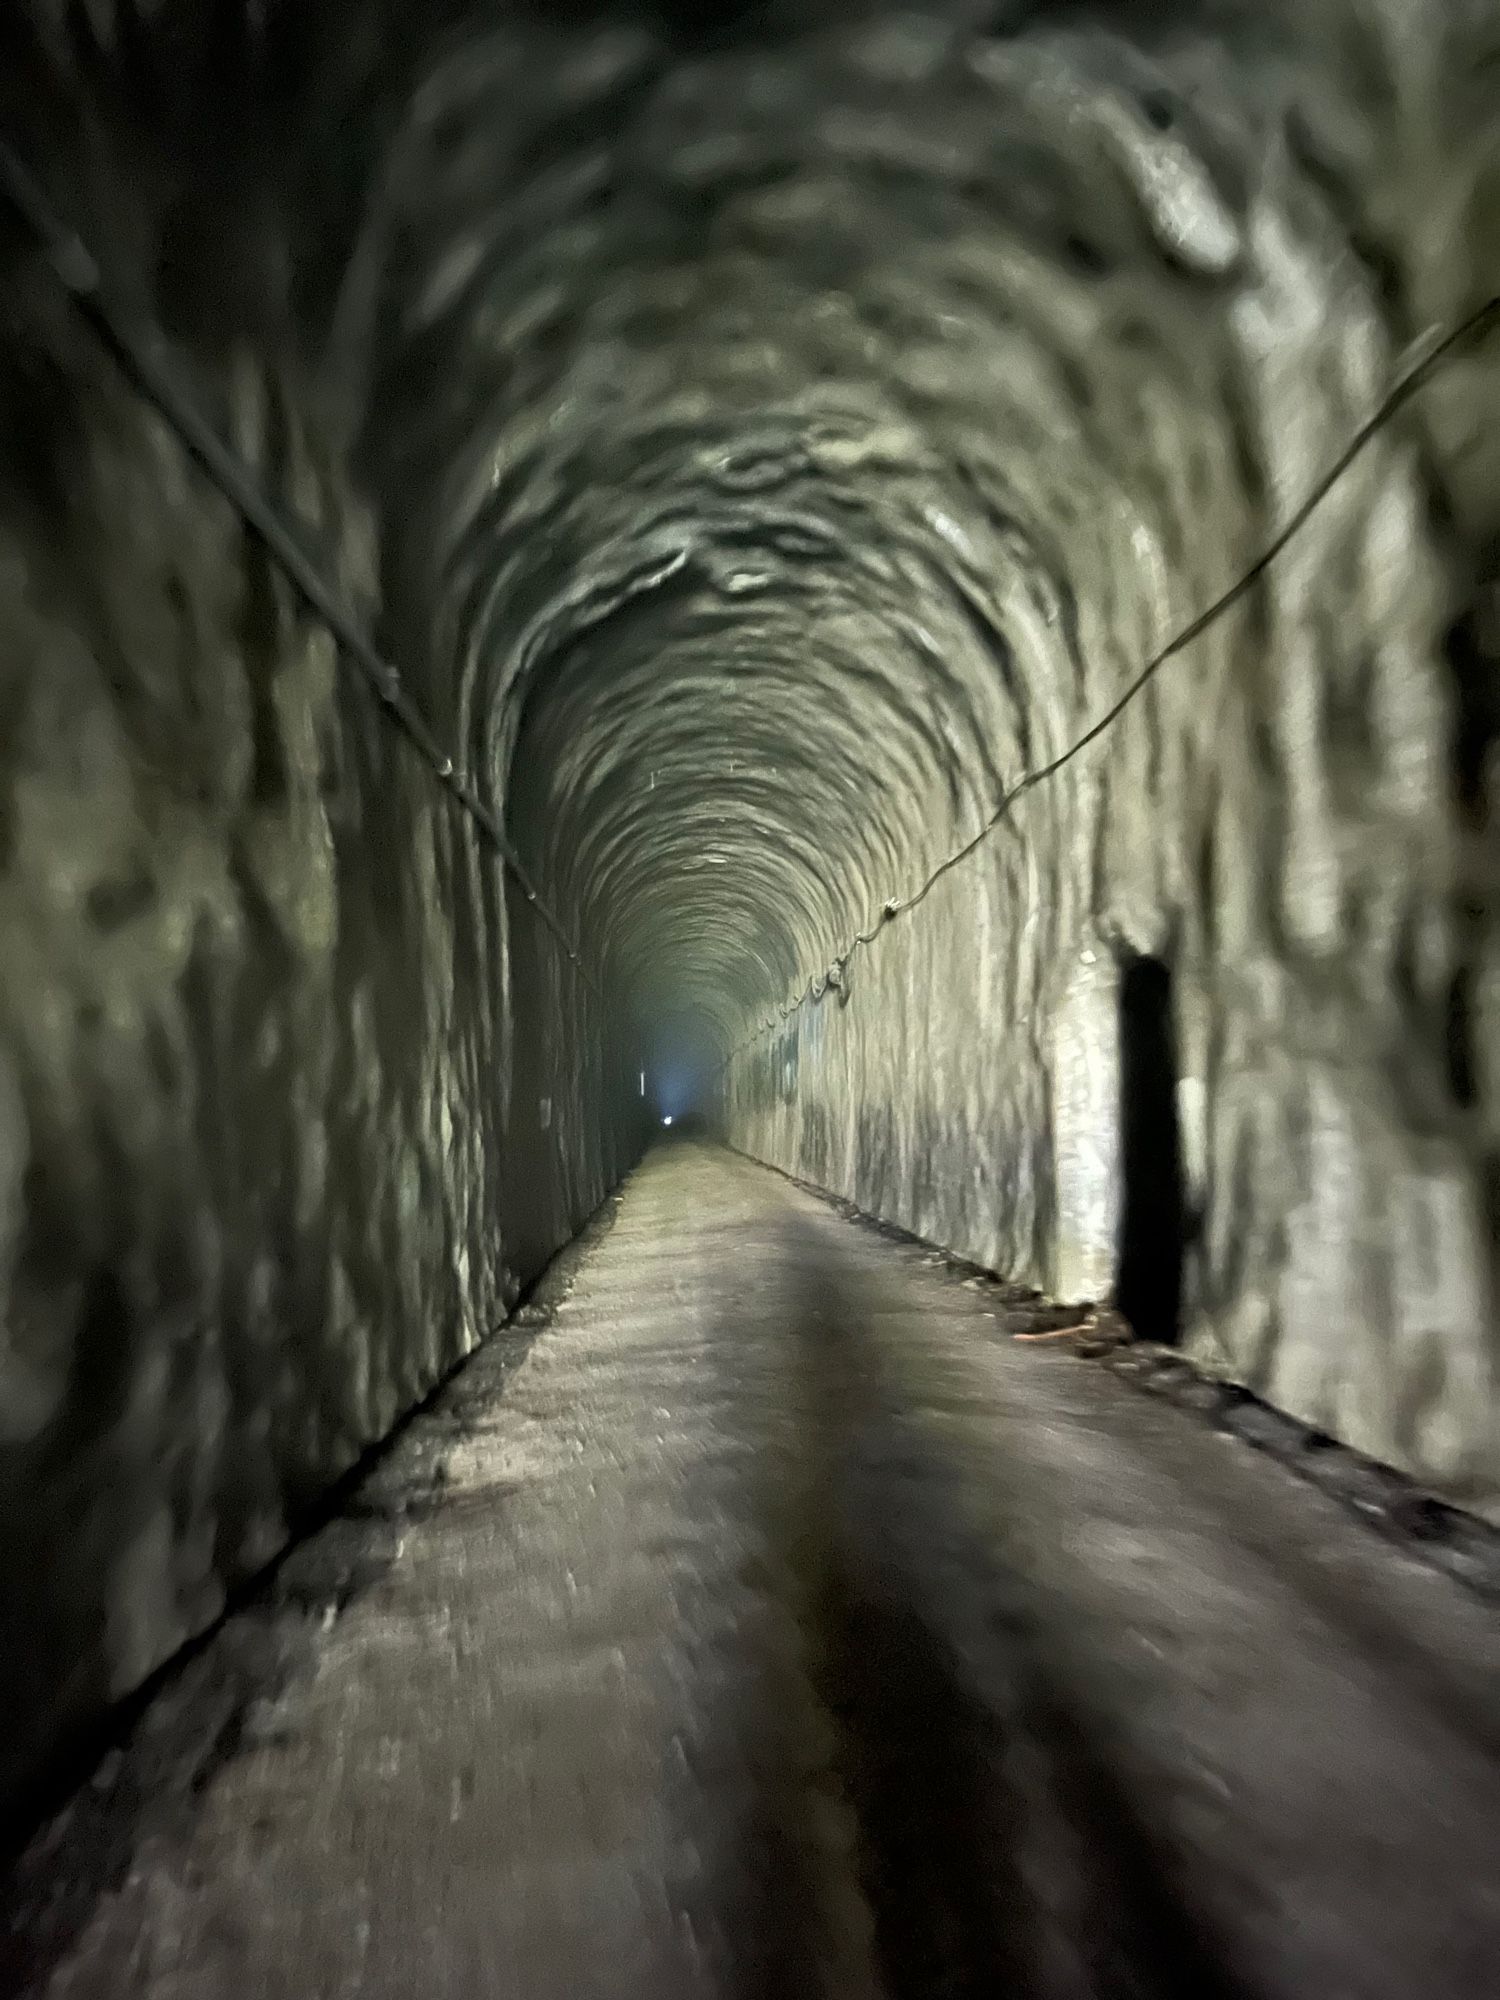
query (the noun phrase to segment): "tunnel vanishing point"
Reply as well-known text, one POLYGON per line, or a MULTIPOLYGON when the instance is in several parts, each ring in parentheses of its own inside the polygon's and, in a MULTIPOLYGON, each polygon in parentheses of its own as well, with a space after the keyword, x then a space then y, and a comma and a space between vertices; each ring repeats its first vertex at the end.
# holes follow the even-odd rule
POLYGON ((1481 0, 1035 0, 602 8, 499 0, 11 0, 0 17, 0 121, 10 165, 0 227, 0 668, 0 1793, 28 1810, 90 1734, 273 1560, 347 1472, 506 1318, 671 1117, 1047 1300, 1115 1307, 1134 1332, 1478 1517, 1500 1511, 1495 1209, 1500 1196, 1500 423, 1500 342, 1483 326, 1392 401, 1402 380, 1500 289, 1500 8, 1481 0), (477 817, 382 705, 278 555, 185 445, 172 396, 201 415, 399 681, 477 817), (87 288, 18 185, 98 262, 87 288), (1143 669, 1244 577, 1249 585, 1135 688, 1143 669))

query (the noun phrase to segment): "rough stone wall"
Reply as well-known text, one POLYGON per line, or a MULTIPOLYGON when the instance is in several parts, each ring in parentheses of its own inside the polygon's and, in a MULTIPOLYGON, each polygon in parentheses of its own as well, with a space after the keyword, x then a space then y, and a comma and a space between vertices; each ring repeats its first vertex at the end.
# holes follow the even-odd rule
MULTIPOLYGON (((1187 1242, 1183 1331, 1190 1351, 1313 1423, 1490 1510, 1500 1487, 1495 1390, 1495 808, 1493 603, 1494 353, 1463 363, 1369 451, 1247 605, 1172 664, 1108 738, 1016 808, 1013 820, 850 960, 840 986, 757 1031, 729 1061, 721 1114, 733 1143, 991 1267, 1070 1297, 1103 1297, 1116 1283, 1122 1200, 1119 973, 1136 953, 1170 967, 1187 1242)), ((1226 9, 1211 32, 1189 13, 1143 48, 1100 28, 986 56, 1001 98, 1045 89, 1072 112, 1052 142, 1072 166, 1096 142, 1131 180, 1152 233, 1121 276, 1100 203, 1083 199, 1058 218, 1046 329, 1026 340, 1025 452, 1017 453, 1018 395, 967 416, 981 440, 951 438, 946 472, 988 456, 987 491, 1018 493, 1031 544, 1057 550, 1064 594, 1044 578, 1031 606, 1005 600, 1005 566, 968 491, 951 510, 997 628, 1013 634, 1022 718, 995 750, 1006 780, 1053 755, 1109 704, 1134 667, 1232 580, 1378 401, 1412 338, 1496 290, 1496 117, 1470 81, 1496 59, 1492 9, 1327 7, 1268 17, 1259 40, 1226 9)), ((864 921, 925 878, 914 859, 870 883, 864 921)), ((820 977, 849 931, 798 967, 820 977)))
POLYGON ((1112 1283, 1121 1191, 1117 969, 1134 952, 1169 965, 1189 1245, 1184 1325, 1194 1348, 1314 1420, 1487 1506, 1496 1495, 1491 1262, 1500 1137, 1500 927, 1495 923, 1496 357, 1466 360, 1380 438, 1253 599, 1173 665, 1117 729, 851 961, 843 990, 763 1035, 759 1025, 979 826, 1006 785, 1071 741, 1164 635, 1228 583, 1377 400, 1408 344, 1496 289, 1495 8, 1478 0, 869 5, 545 9, 508 0, 211 6, 204 0, 32 0, 0 17, 0 109, 138 308, 178 339, 208 408, 310 519, 442 737, 505 803, 515 837, 622 997, 618 1021, 578 989, 426 778, 336 675, 332 655, 5 234, 0 491, 0 1290, 4 1320, 5 1674, 15 1716, 8 1780, 193 1629, 340 1468, 501 1312, 524 1275, 602 1193, 636 1127, 635 1050, 686 1076, 729 1054, 721 1116, 735 1143, 1000 1269, 1075 1295, 1112 1283))
MULTIPOLYGON (((521 1283, 577 1228, 622 1168, 614 1052, 600 1012, 524 905, 508 906, 501 866, 336 663, 332 643, 71 313, 6 216, 0 232, 0 803, 0 1549, 0 1799, 14 1804, 99 1715, 217 1613, 227 1588, 265 1563, 341 1472, 509 1312, 521 1283)), ((129 51, 111 42, 42 57, 10 21, 0 46, 9 109, 74 217, 108 254, 116 294, 176 337, 196 393, 282 503, 315 529, 327 564, 363 616, 382 613, 383 524, 352 470, 347 403, 308 367, 292 286, 296 220, 251 185, 197 187, 165 113, 132 123, 117 101, 129 51)), ((404 659, 440 734, 455 724, 443 659, 434 649, 404 659)), ((409 598, 400 625, 417 642, 423 606, 409 598)), ((238 100, 200 90, 199 115, 238 100)))

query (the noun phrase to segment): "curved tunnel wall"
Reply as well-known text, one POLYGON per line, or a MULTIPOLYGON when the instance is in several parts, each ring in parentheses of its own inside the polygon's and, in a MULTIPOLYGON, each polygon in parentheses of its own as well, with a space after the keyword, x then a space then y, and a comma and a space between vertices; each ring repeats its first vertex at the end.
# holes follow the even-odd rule
MULTIPOLYGON (((738 1045, 727 1070, 723 1117, 736 1143, 983 1263, 1066 1296, 1098 1298, 1115 1284, 1129 1187, 1122 1094, 1132 1056, 1121 988, 1133 964, 1160 962, 1175 1064, 1157 1148, 1181 1147, 1185 1335, 1193 1352, 1314 1424, 1482 1505, 1494 1498, 1493 1185, 1493 817, 1484 785, 1488 661, 1473 640, 1487 592, 1493 453, 1474 402, 1494 365, 1472 364, 1369 452, 1241 609, 1169 666, 1104 740, 1017 808, 981 848, 843 964, 851 928, 807 941, 799 970, 837 981, 738 1045)), ((1408 337, 1494 285, 1493 245, 1479 207, 1494 166, 1492 114, 1464 123, 1458 14, 1329 10, 1214 43, 1184 22, 1139 56, 1098 27, 953 53, 930 43, 931 127, 907 108, 901 129, 931 162, 912 199, 914 236, 944 249, 917 283, 923 331, 899 335, 880 369, 923 403, 922 447, 900 462, 940 582, 914 598, 934 621, 962 591, 974 631, 944 630, 934 652, 979 698, 1012 697, 980 727, 993 768, 962 758, 958 809, 928 791, 927 822, 955 846, 1022 773, 1050 760, 1112 703, 1138 664, 1233 581, 1380 399, 1408 337), (972 239, 943 238, 955 181, 989 205, 983 289, 975 300, 972 239), (1035 169, 1024 200, 996 163, 996 115, 1007 136, 1034 118, 1035 169), (965 124, 953 69, 978 101, 965 124)), ((883 618, 907 701, 934 685, 933 665, 903 639, 915 600, 892 591, 883 618)), ((862 883, 866 921, 925 880, 922 843, 862 883)), ((890 277, 912 276, 911 250, 872 187, 864 240, 890 246, 890 277)), ((1164 1228, 1147 1257, 1176 1254, 1164 1228)))
POLYGON ((18 233, 8 236, 1 500, 0 1248, 7 1691, 17 1716, 7 1788, 204 1622, 342 1469, 491 1325, 633 1156, 646 1108, 703 1097, 732 1143, 1001 1271, 1074 1297, 1112 1288, 1123 1202, 1119 978, 1140 954, 1164 968, 1183 1188, 1185 1336, 1197 1353, 1338 1434, 1485 1506, 1495 1495, 1492 1284, 1497 958, 1493 917, 1495 357, 1461 361, 1373 445, 1250 601, 1172 664, 1107 738, 1057 777, 785 1022, 777 1010, 977 829, 1008 784, 1066 746, 1171 630, 1232 581, 1380 397, 1407 343, 1495 290, 1494 16, 1454 1, 1153 10, 1116 6, 757 10, 722 30, 499 5, 138 9, 35 0, 0 29, 5 122, 106 259, 116 293, 174 337, 203 404, 298 513, 598 965, 610 1001, 591 1000, 427 776, 337 672, 330 645, 64 309, 18 233))

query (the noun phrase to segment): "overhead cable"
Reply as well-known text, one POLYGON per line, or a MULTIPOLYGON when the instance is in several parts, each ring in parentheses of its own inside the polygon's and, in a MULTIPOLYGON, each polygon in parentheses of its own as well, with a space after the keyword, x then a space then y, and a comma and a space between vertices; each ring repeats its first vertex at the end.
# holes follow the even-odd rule
POLYGON ((1394 385, 1247 569, 1202 612, 1181 628, 1137 671, 1114 702, 1063 751, 1047 763, 1022 775, 1004 794, 977 832, 940 862, 913 892, 886 900, 869 929, 857 933, 821 976, 810 979, 801 992, 761 1023, 725 1058, 725 1065, 761 1035, 778 1027, 809 1002, 820 1002, 830 990, 842 990, 846 967, 857 948, 868 947, 894 919, 919 906, 939 881, 986 842, 1025 794, 1050 779, 1109 730, 1169 660, 1183 652, 1249 593, 1296 536, 1371 441, 1446 361, 1484 337, 1500 319, 1500 296, 1494 296, 1448 330, 1400 375, 1394 385))
MULTIPOLYGON (((218 436, 180 385, 167 344, 157 331, 131 329, 106 298, 99 261, 65 220, 12 145, 0 139, 0 188, 44 254, 74 304, 135 387, 162 415, 189 455, 241 517, 312 612, 321 620, 377 702, 502 860, 580 975, 597 995, 601 990, 561 920, 535 884, 496 815, 440 745, 392 664, 381 655, 257 481, 250 467, 218 436)), ((916 890, 887 900, 868 929, 857 933, 826 970, 757 1027, 741 1047, 841 986, 851 956, 874 941, 892 921, 920 905, 940 880, 983 845, 1024 795, 1052 777, 1109 730, 1169 660, 1180 654, 1246 596, 1291 542, 1368 445, 1443 363, 1487 334, 1500 317, 1500 297, 1493 297, 1447 331, 1410 365, 1254 561, 1214 602, 1171 637, 1136 673, 1116 700, 1057 757, 1022 776, 1007 790, 977 832, 937 864, 916 890)))
POLYGON ((62 287, 133 386, 162 416, 189 456, 234 509, 307 606, 335 638, 340 653, 454 802, 463 810, 509 870, 523 894, 591 990, 602 998, 602 991, 561 920, 534 882, 499 819, 437 740, 394 665, 378 652, 355 616, 303 545, 304 524, 288 522, 259 484, 251 467, 221 439, 182 386, 168 344, 154 328, 132 328, 108 300, 98 260, 80 236, 66 223, 33 173, 9 143, 0 139, 0 189, 41 249, 62 287))

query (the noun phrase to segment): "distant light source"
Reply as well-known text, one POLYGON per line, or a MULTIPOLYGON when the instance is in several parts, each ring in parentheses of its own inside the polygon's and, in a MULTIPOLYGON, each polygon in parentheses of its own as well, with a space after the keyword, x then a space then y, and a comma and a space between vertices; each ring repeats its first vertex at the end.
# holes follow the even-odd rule
POLYGON ((673 1118, 671 1114, 666 1114, 663 1119, 663 1125, 667 1127, 671 1126, 673 1122, 673 1118))
POLYGON ((642 1070, 640 1073, 640 1097, 645 1098, 645 1074, 642 1070))

